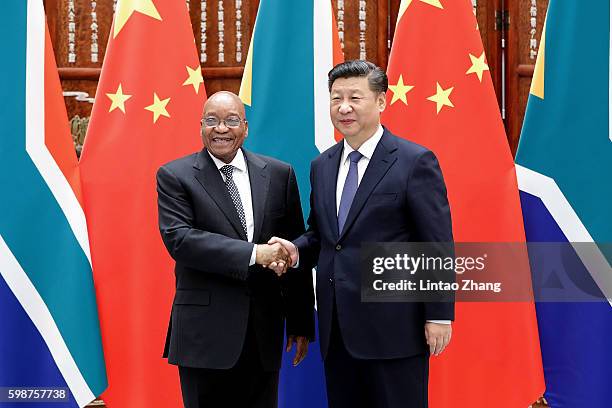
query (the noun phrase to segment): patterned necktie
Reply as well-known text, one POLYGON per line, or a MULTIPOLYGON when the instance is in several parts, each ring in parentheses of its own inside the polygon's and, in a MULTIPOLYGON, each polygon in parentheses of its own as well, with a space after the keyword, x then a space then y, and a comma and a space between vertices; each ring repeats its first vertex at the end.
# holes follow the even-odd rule
POLYGON ((349 212, 350 208, 358 187, 358 162, 363 156, 359 151, 354 151, 349 153, 348 157, 350 161, 350 167, 343 187, 338 214, 338 232, 341 234, 349 212))
POLYGON ((220 168, 220 171, 224 174, 225 178, 225 184, 229 192, 234 205, 237 211, 238 215, 246 236, 248 237, 245 214, 244 209, 242 205, 239 192, 237 187, 233 179, 233 174, 234 166, 230 165, 225 165, 220 168))

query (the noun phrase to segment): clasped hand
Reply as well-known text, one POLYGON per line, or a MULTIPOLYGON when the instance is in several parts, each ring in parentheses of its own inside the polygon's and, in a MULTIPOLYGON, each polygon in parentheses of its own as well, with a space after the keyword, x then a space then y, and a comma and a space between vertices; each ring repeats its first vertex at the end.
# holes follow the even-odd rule
POLYGON ((267 244, 258 244, 256 252, 256 263, 272 270, 279 276, 280 276, 286 272, 288 268, 294 266, 297 261, 297 249, 291 242, 277 237, 272 237, 267 244))

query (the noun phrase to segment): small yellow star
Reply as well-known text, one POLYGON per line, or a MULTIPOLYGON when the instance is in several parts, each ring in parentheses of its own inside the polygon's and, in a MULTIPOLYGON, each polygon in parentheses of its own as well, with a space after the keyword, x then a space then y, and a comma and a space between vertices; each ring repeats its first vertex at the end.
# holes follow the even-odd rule
POLYGON ((449 88, 445 90, 441 87, 439 83, 437 83, 437 89, 436 94, 426 99, 430 101, 436 102, 437 106, 437 113, 439 114, 443 106, 455 107, 450 100, 450 95, 454 88, 454 87, 449 88))
POLYGON ((188 73, 188 77, 182 85, 193 85, 194 89, 197 95, 199 92, 199 85, 204 82, 200 66, 197 66, 193 69, 188 66, 186 66, 188 73))
POLYGON ((112 102, 109 111, 109 113, 118 108, 125 114, 126 113, 125 108, 125 102, 133 96, 129 95, 123 93, 122 88, 122 84, 120 83, 117 89, 116 93, 107 93, 106 95, 110 98, 112 102))
POLYGON ((400 75, 398 81, 396 85, 389 85, 389 89, 393 92, 393 96, 390 105, 394 104, 398 100, 400 100, 407 105, 407 101, 406 96, 407 92, 408 92, 414 88, 414 86, 406 85, 404 84, 402 75, 400 75))
POLYGON ((155 124, 159 117, 160 116, 171 117, 166 109, 166 107, 169 102, 171 98, 163 99, 165 100, 160 100, 157 94, 154 92, 154 100, 153 104, 144 108, 145 109, 150 111, 154 113, 153 121, 155 124))
POLYGON ((478 77, 480 82, 482 82, 483 72, 486 70, 490 70, 488 66, 485 62, 485 55, 484 50, 480 57, 476 57, 469 53, 470 60, 471 58, 472 65, 466 73, 465 75, 475 73, 478 77))
POLYGON ((134 12, 138 12, 161 21, 162 19, 153 2, 153 0, 119 0, 117 4, 117 9, 115 15, 113 38, 116 38, 118 34, 122 29, 134 12))

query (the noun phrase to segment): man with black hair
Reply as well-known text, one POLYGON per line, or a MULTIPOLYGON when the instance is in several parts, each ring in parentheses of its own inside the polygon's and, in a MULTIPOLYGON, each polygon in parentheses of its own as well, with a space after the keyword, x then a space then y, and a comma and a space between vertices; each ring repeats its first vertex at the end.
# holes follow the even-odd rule
MULTIPOLYGON (((317 298, 321 352, 324 359, 329 407, 427 407, 429 356, 440 354, 450 341, 454 303, 361 303, 360 249, 363 242, 453 242, 452 227, 447 193, 438 161, 432 152, 424 147, 397 137, 381 126, 380 115, 386 107, 387 76, 379 67, 367 61, 355 60, 339 64, 329 72, 330 114, 335 127, 345 139, 319 155, 311 164, 311 209, 307 232, 292 242, 276 237, 269 242, 283 244, 291 256, 291 265, 307 269, 317 265, 317 298)), ((284 269, 272 264, 278 274, 284 269)))

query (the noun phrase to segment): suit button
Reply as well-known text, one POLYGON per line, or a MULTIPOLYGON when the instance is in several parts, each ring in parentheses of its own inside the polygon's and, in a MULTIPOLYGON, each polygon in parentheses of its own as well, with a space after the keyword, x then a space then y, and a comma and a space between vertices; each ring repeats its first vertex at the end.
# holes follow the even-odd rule
POLYGON ((339 243, 335 248, 336 251, 340 251, 342 248, 342 247, 339 243))
POLYGON ((332 287, 334 283, 332 278, 329 278, 329 282, 332 287))

